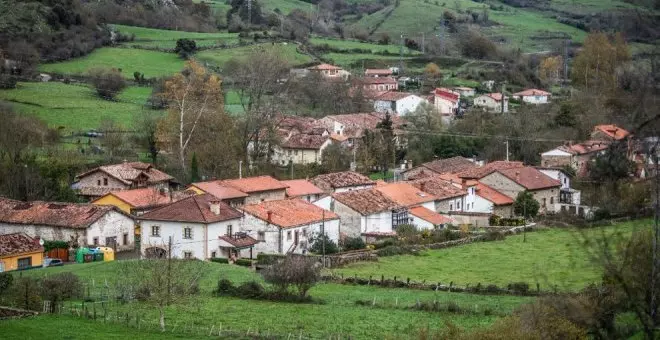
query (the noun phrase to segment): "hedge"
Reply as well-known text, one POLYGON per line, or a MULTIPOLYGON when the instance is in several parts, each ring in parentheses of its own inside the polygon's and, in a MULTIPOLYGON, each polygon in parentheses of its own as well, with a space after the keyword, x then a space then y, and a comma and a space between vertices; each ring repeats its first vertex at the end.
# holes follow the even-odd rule
POLYGON ((227 258, 211 258, 210 260, 211 262, 222 263, 228 264, 229 262, 227 258))
POLYGON ((253 261, 249 259, 237 259, 235 262, 235 264, 240 266, 251 267, 253 263, 253 261))

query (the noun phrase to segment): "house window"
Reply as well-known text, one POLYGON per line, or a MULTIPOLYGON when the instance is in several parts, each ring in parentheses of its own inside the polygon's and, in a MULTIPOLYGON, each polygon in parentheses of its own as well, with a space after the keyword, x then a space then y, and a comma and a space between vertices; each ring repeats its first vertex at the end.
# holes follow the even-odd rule
POLYGON ((392 226, 395 227, 399 225, 406 224, 408 224, 410 221, 408 217, 408 213, 407 209, 401 209, 397 210, 393 210, 392 213, 392 226))
POLYGON ((258 241, 265 241, 265 232, 263 231, 259 231, 257 235, 257 237, 258 241))
POLYGON ((298 150, 295 150, 294 153, 296 155, 298 155, 298 150))
POLYGON ((184 229, 183 238, 186 239, 192 239, 192 228, 188 227, 185 227, 184 229))
POLYGON ((305 237, 307 237, 307 228, 304 228, 302 231, 302 235, 305 237))
POLYGON ((453 204, 450 204, 449 207, 449 211, 453 211, 453 204))
POLYGON ((99 180, 101 179, 97 180, 97 185, 100 186, 101 186, 101 180, 99 180))
POLYGON ((546 206, 546 198, 543 198, 542 201, 542 207, 545 208, 546 206))
POLYGON ((216 254, 217 255, 215 251, 214 250, 211 254, 211 258, 216 258, 216 254))
POLYGON ((151 236, 155 236, 156 237, 160 236, 160 226, 152 226, 151 229, 151 236))
POLYGON ((128 245, 128 233, 123 233, 122 239, 123 243, 123 245, 128 245))
POLYGON ((192 253, 193 252, 184 252, 184 259, 191 259, 193 258, 192 253))
POLYGON ((567 184, 567 178, 564 178, 564 184, 567 184))
POLYGON ((233 233, 233 227, 230 223, 228 226, 227 224, 226 231, 226 235, 231 237, 233 233))
POLYGON ((554 204, 554 197, 551 197, 550 200, 550 204, 554 204))
POLYGON ((30 257, 27 257, 23 258, 19 258, 18 261, 17 266, 18 264, 18 269, 26 269, 31 267, 32 265, 31 260, 33 259, 30 257))
POLYGON ((108 185, 108 179, 107 178, 103 178, 103 185, 106 186, 108 185))
POLYGON ((292 233, 293 232, 289 231, 287 233, 287 240, 291 240, 292 238, 292 233))
POLYGON ((98 246, 99 242, 99 238, 98 237, 94 237, 93 240, 93 244, 94 246, 98 246))
POLYGON ((461 208, 461 202, 459 201, 457 201, 456 207, 457 205, 457 210, 460 210, 461 208))

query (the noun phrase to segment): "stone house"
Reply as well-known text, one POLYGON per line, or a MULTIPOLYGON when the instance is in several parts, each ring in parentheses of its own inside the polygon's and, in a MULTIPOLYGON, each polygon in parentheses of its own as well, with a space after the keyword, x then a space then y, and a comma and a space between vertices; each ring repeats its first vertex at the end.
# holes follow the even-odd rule
POLYGON ((126 162, 120 164, 101 166, 80 174, 76 176, 76 182, 71 186, 80 196, 92 200, 114 191, 150 187, 160 188, 171 190, 176 188, 176 183, 173 177, 155 168, 151 164, 140 162, 126 162))
POLYGON ((363 90, 368 91, 377 91, 381 92, 386 91, 398 91, 398 82, 392 77, 365 77, 355 81, 356 86, 361 86, 363 90))
POLYGON ((84 204, 36 201, 26 202, 0 198, 0 234, 7 234, 21 232, 31 237, 37 237, 50 241, 67 241, 73 246, 103 246, 112 247, 118 251, 134 249, 135 233, 135 223, 131 217, 116 207, 106 205, 102 206, 88 203, 84 204))
POLYGON ((537 89, 525 89, 525 90, 512 94, 512 99, 519 100, 523 103, 534 104, 544 104, 548 103, 551 93, 549 92, 537 89))
POLYGON ((328 64, 323 63, 318 65, 309 67, 306 69, 310 72, 320 73, 324 78, 333 79, 338 79, 347 80, 351 74, 347 71, 340 67, 328 64))
POLYGON ((482 183, 477 183, 476 196, 474 212, 494 214, 503 217, 514 217, 513 208, 514 200, 510 197, 501 193, 498 191, 482 183))
POLYGON ((385 113, 396 114, 400 116, 404 116, 415 111, 422 103, 426 102, 427 100, 412 93, 388 91, 378 95, 374 100, 374 109, 376 112, 385 113))
POLYGON ((460 184, 458 186, 438 176, 431 176, 409 181, 408 183, 423 192, 425 192, 433 195, 434 201, 433 211, 441 213, 446 213, 458 211, 463 211, 465 199, 468 193, 460 184))
POLYGON ((480 182, 515 200, 517 196, 520 192, 527 191, 531 193, 535 200, 539 202, 540 206, 539 213, 555 212, 556 205, 559 201, 560 190, 561 186, 560 182, 544 174, 535 168, 527 166, 528 167, 505 169, 499 170, 488 175, 481 179, 480 182))
POLYGON ((285 166, 291 163, 298 164, 320 164, 322 159, 323 151, 333 143, 327 131, 323 130, 324 134, 317 134, 295 133, 284 139, 280 145, 273 148, 272 159, 271 159, 274 164, 285 166))
POLYGON ((487 111, 496 112, 508 112, 508 104, 509 100, 508 97, 502 95, 502 93, 488 93, 475 97, 473 104, 476 107, 480 107, 487 111), (504 104, 502 105, 503 96, 504 98, 504 104))
POLYGON ((244 214, 242 231, 258 241, 254 249, 258 253, 292 254, 290 253, 305 254, 312 244, 314 237, 323 233, 333 242, 338 243, 341 230, 339 216, 332 212, 300 199, 294 198, 282 200, 268 201, 255 204, 246 205, 242 207, 244 214))
POLYGON ((193 183, 186 189, 194 192, 197 194, 203 194, 207 193, 210 194, 235 208, 244 205, 246 199, 249 195, 239 190, 229 186, 224 185, 218 180, 212 180, 214 181, 198 182, 193 183))
POLYGON ((422 206, 430 210, 435 211, 435 203, 439 198, 431 194, 421 190, 417 187, 406 182, 397 182, 395 183, 385 184, 376 186, 375 189, 379 191, 394 202, 403 207, 410 208, 418 206, 422 206))
POLYGON ((569 143, 557 147, 541 154, 541 167, 553 167, 558 168, 565 167, 569 167, 575 170, 578 176, 586 176, 588 173, 588 167, 591 160, 598 155, 604 153, 611 143, 604 141, 591 140, 576 144, 569 143))
POLYGON ((448 173, 458 173, 477 166, 474 161, 460 156, 455 157, 435 160, 430 162, 424 163, 418 166, 407 170, 403 172, 404 178, 407 180, 414 179, 448 173))
POLYGON ((560 182, 561 183, 560 192, 560 196, 559 203, 566 204, 576 205, 580 205, 581 199, 581 191, 571 188, 570 181, 571 183, 571 176, 565 170, 561 168, 543 167, 535 167, 540 171, 546 175, 560 182))
POLYGON ((630 136, 630 132, 616 125, 612 124, 605 124, 603 125, 596 125, 592 133, 591 134, 591 138, 595 140, 612 141, 619 141, 624 139, 630 136))
POLYGON ((309 181, 304 179, 295 179, 297 180, 292 180, 280 181, 286 185, 287 185, 286 194, 287 198, 298 198, 311 203, 321 198, 325 193, 322 189, 319 188, 309 181))
POLYGON ((315 204, 330 206, 330 210, 337 214, 341 221, 342 228, 341 233, 348 237, 362 237, 368 240, 374 238, 391 236, 396 235, 394 231, 397 225, 410 223, 407 209, 398 204, 376 189, 367 189, 339 192, 320 200, 315 204))
POLYGON ((270 176, 256 176, 237 179, 219 180, 220 185, 230 187, 240 191, 249 195, 245 199, 245 204, 251 204, 273 200, 280 200, 286 198, 286 192, 287 186, 278 180, 270 176))
POLYGON ((374 181, 367 177, 356 172, 350 171, 346 171, 342 172, 339 172, 317 175, 309 181, 325 192, 329 194, 371 188, 377 184, 374 181))

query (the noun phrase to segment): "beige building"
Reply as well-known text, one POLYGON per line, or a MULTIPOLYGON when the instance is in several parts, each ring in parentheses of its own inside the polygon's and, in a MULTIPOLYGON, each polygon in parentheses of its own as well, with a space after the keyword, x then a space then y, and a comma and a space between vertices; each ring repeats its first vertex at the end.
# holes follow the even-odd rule
POLYGON ((502 101, 503 95, 500 93, 488 93, 475 97, 473 103, 475 107, 480 107, 487 111, 496 112, 508 112, 508 104, 509 100, 508 97, 504 96, 504 104, 502 109, 502 101))
POLYGON ((82 197, 92 200, 100 197, 110 192, 115 191, 149 187, 167 189, 174 189, 175 182, 173 177, 155 168, 151 164, 140 162, 126 162, 119 164, 101 166, 80 174, 76 176, 76 181, 71 187, 82 197))
POLYGON ((555 207, 559 200, 561 184, 560 182, 544 174, 535 168, 531 167, 522 167, 518 168, 503 169, 492 173, 482 178, 480 182, 515 200, 519 193, 526 191, 530 192, 540 205, 539 213, 555 212, 555 207))
POLYGON ((237 179, 224 180, 220 181, 220 185, 230 187, 248 195, 245 199, 244 204, 253 204, 266 201, 279 200, 286 198, 286 193, 287 185, 270 176, 257 176, 237 179))
POLYGON ((546 167, 569 167, 575 170, 578 175, 583 176, 588 173, 588 165, 592 158, 604 152, 609 147, 609 142, 591 140, 576 144, 568 143, 545 152, 541 154, 541 166, 546 167))
POLYGON ((313 134, 294 134, 289 137, 279 146, 275 148, 272 157, 272 163, 285 166, 291 163, 298 164, 310 164, 315 163, 320 164, 322 159, 323 150, 333 143, 325 129, 325 134, 321 135, 313 134))

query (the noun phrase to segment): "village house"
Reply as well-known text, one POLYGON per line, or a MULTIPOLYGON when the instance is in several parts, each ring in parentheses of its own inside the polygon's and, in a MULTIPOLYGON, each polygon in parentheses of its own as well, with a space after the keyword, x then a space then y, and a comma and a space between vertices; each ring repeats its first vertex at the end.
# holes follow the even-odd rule
POLYGON ((447 173, 458 173, 477 166, 474 161, 460 156, 443 159, 438 159, 430 162, 424 163, 416 167, 414 167, 403 172, 404 178, 408 180, 447 173))
POLYGON ((127 214, 140 215, 153 209, 176 201, 194 194, 194 192, 189 192, 177 191, 173 192, 163 188, 158 188, 150 187, 146 188, 116 191, 111 192, 100 197, 90 203, 98 205, 110 205, 115 206, 127 214))
POLYGON ((272 163, 284 166, 291 164, 310 164, 314 163, 319 164, 321 163, 323 151, 332 144, 332 140, 326 130, 323 129, 324 134, 304 134, 300 133, 294 134, 284 139, 280 145, 276 147, 272 155, 272 163))
POLYGON ((403 92, 397 92, 389 91, 376 96, 374 103, 374 108, 375 112, 396 114, 400 116, 404 116, 415 111, 420 104, 425 102, 427 100, 411 93, 403 92))
POLYGON ((452 90, 457 93, 460 94, 461 97, 474 97, 476 93, 475 89, 474 88, 466 87, 454 87, 452 90))
POLYGON ((451 90, 443 88, 436 88, 433 93, 433 103, 434 107, 441 115, 446 116, 454 116, 457 114, 460 102, 460 94, 451 90))
POLYGON ((212 180, 214 181, 198 182, 193 183, 186 189, 194 192, 197 194, 210 194, 235 208, 245 204, 245 200, 249 195, 235 188, 222 184, 220 180, 212 180))
POLYGON ((366 69, 365 72, 365 77, 391 77, 393 74, 393 70, 391 69, 366 69))
POLYGON ((580 205, 581 199, 581 191, 571 188, 570 182, 571 180, 571 176, 565 170, 561 168, 545 167, 538 167, 537 165, 536 169, 548 176, 560 182, 561 183, 560 192, 559 203, 562 204, 580 205))
POLYGON ((310 72, 314 72, 321 75, 325 78, 332 79, 339 79, 346 80, 350 77, 351 73, 345 70, 340 67, 328 64, 323 63, 318 65, 309 67, 306 69, 310 72))
POLYGON ((478 180, 497 170, 504 169, 524 167, 523 162, 517 161, 494 161, 485 164, 481 166, 477 166, 470 168, 461 171, 456 174, 458 178, 465 179, 478 180))
POLYGON ((448 182, 457 188, 463 190, 465 194, 461 206, 461 211, 466 212, 473 212, 475 208, 476 196, 476 187, 478 183, 476 180, 468 179, 459 177, 458 174, 449 173, 445 173, 433 177, 435 177, 448 182))
POLYGON ((258 176, 254 177, 235 179, 221 180, 219 183, 224 186, 228 186, 249 195, 245 199, 245 204, 250 204, 273 200, 280 200, 286 198, 286 192, 287 186, 278 180, 270 176, 258 176))
POLYGON ((320 204, 330 206, 330 210, 337 214, 341 221, 342 228, 341 233, 349 237, 362 237, 368 242, 383 237, 390 237, 395 235, 394 229, 399 225, 409 224, 410 220, 407 209, 401 206, 376 189, 376 188, 341 192, 317 201, 320 204))
POLYGON ((139 217, 142 232, 140 246, 142 256, 159 258, 166 256, 171 241, 171 256, 184 259, 206 259, 218 257, 230 257, 234 255, 238 257, 248 257, 252 246, 256 244, 256 240, 251 240, 244 235, 235 233, 240 231, 241 218, 243 214, 219 199, 209 194, 202 194, 189 197, 151 211, 139 217), (240 247, 228 246, 221 241, 224 236, 242 245, 240 247))
POLYGON ((533 167, 526 166, 521 168, 514 168, 498 170, 482 178, 480 182, 515 200, 520 192, 528 191, 539 202, 540 206, 539 213, 557 212, 555 204, 559 202, 559 197, 561 185, 559 181, 548 176, 533 167))
POLYGON ((386 184, 377 186, 376 189, 382 193, 387 197, 399 205, 408 209, 410 224, 414 225, 419 229, 432 229, 437 227, 441 227, 453 221, 452 219, 441 215, 436 212, 436 205, 442 198, 421 190, 416 186, 411 183, 403 182, 396 182, 398 183, 386 184))
POLYGON ((591 140, 576 144, 567 143, 541 154, 541 167, 553 167, 558 168, 565 167, 569 167, 576 171, 577 176, 586 176, 588 173, 588 166, 591 160, 599 154, 603 154, 610 144, 609 142, 594 140, 591 140))
POLYGON ((97 247, 102 246, 111 247, 118 251, 134 249, 134 233, 135 223, 131 217, 114 206, 102 206, 88 203, 84 204, 36 201, 26 202, 3 198, 0 198, 0 234, 5 234, 22 232, 31 237, 37 237, 49 241, 63 241, 68 242, 73 246, 90 246, 97 247))
POLYGON ((544 104, 548 103, 551 93, 549 92, 537 89, 527 89, 513 94, 512 97, 514 100, 518 100, 523 103, 536 104, 544 104))
POLYGON ((335 243, 339 243, 340 227, 340 219, 334 212, 328 211, 301 199, 294 198, 282 200, 268 201, 256 204, 247 205, 242 208, 244 215, 243 231, 260 242, 255 245, 255 252, 261 253, 292 254, 290 253, 306 254, 316 236, 324 234, 335 243))
POLYGON ((628 137, 631 133, 626 130, 613 124, 607 124, 603 125, 596 125, 591 135, 591 139, 595 140, 608 141, 613 142, 622 140, 628 137))
POLYGON ((308 202, 314 202, 320 198, 326 193, 322 190, 309 181, 304 179, 297 179, 293 180, 280 181, 287 186, 286 193, 287 198, 299 198, 308 202))
POLYGON ((368 91, 394 91, 398 90, 398 82, 392 77, 364 77, 366 78, 357 79, 354 86, 361 86, 363 90, 368 91))
POLYGON ((422 191, 431 194, 434 199, 432 208, 426 206, 436 212, 442 213, 446 213, 458 211, 463 211, 465 198, 468 193, 460 184, 457 186, 448 181, 437 176, 430 176, 406 182, 422 191))
POLYGON ((508 112, 508 104, 509 100, 508 97, 504 96, 504 104, 502 104, 502 100, 503 96, 501 93, 489 93, 474 97, 473 106, 482 108, 486 111, 495 112, 508 112))
POLYGON ((494 189, 482 183, 478 183, 476 187, 476 195, 475 206, 473 211, 477 212, 494 214, 503 217, 514 217, 513 206, 514 200, 510 197, 505 195, 494 189))
POLYGON ((170 190, 177 186, 173 177, 155 168, 151 164, 140 162, 127 162, 119 164, 101 166, 80 174, 76 176, 76 181, 71 187, 82 197, 91 200, 95 199, 113 191, 124 190, 148 187, 162 188, 170 190))
POLYGON ((374 187, 376 183, 368 177, 352 171, 346 171, 342 172, 338 172, 318 175, 310 180, 313 184, 325 192, 329 194, 370 188, 374 187))
MULTIPOLYGON (((346 146, 351 147, 355 146, 364 136, 365 131, 370 131, 376 129, 378 125, 385 119, 386 115, 382 113, 372 112, 374 113, 360 113, 333 115, 326 116, 318 121, 319 125, 327 129, 330 133, 333 140, 344 140, 346 146)), ((395 141, 396 146, 401 146, 405 144, 405 132, 400 129, 405 125, 405 121, 395 115, 390 116, 393 124, 395 141)))
POLYGON ((442 215, 422 206, 418 206, 409 209, 408 211, 413 225, 415 225, 418 230, 429 230, 445 228, 446 226, 455 222, 452 218, 442 215))
POLYGON ((0 235, 0 273, 7 271, 28 269, 34 267, 39 267, 43 265, 44 250, 43 246, 39 244, 39 239, 32 238, 24 233, 20 232, 0 235))

